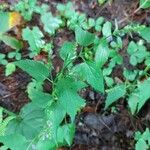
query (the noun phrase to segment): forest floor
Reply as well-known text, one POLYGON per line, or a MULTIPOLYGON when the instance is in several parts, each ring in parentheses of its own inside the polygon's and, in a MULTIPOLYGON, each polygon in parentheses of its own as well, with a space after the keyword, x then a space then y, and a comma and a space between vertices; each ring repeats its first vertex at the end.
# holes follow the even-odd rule
MULTIPOLYGON (((134 141, 133 136, 134 132, 138 130, 143 131, 145 127, 149 127, 150 119, 150 102, 147 102, 139 113, 136 117, 132 116, 127 108, 127 104, 124 99, 120 99, 116 106, 118 112, 114 113, 110 111, 104 111, 103 107, 105 98, 105 96, 95 92, 89 88, 81 94, 86 100, 86 107, 80 112, 76 118, 76 131, 74 141, 72 147, 68 148, 62 148, 61 150, 71 149, 72 150, 120 150, 130 150, 134 149, 134 141)), ((150 10, 140 10, 138 13, 134 14, 134 10, 138 8, 138 0, 115 0, 111 3, 107 3, 101 6, 100 7, 96 0, 71 0, 75 3, 77 10, 84 13, 89 17, 96 18, 102 16, 115 25, 115 18, 118 22, 120 28, 123 27, 131 22, 135 22, 141 24, 150 25, 150 10)), ((29 76, 19 69, 15 73, 8 77, 5 76, 4 71, 4 67, 0 65, 0 105, 7 109, 17 113, 29 100, 26 91, 26 85, 32 80, 29 76)), ((55 70, 59 69, 62 65, 62 63, 57 57, 57 51, 64 41, 74 38, 72 32, 65 30, 61 30, 54 36, 54 48, 56 56, 53 60, 55 70)), ((123 66, 119 66, 113 70, 112 77, 117 78, 121 80, 123 77, 123 66)), ((48 4, 52 9, 55 12, 54 6, 58 3, 65 3, 65 0, 40 0, 40 1, 48 4)), ((11 48, 0 42, 0 53, 7 53, 11 51, 11 48)), ((32 24, 37 25, 38 19, 35 14, 32 24)), ((45 83, 45 91, 49 91, 51 87, 49 84, 45 83)), ((22 52, 25 59, 27 56, 27 49, 22 52)), ((131 67, 128 60, 124 62, 125 66, 131 67)), ((10 5, 16 2, 14 0, 7 0, 10 5)), ((126 37, 126 43, 123 44, 125 49, 129 39, 126 37)), ((137 66, 140 68, 143 66, 137 66)))

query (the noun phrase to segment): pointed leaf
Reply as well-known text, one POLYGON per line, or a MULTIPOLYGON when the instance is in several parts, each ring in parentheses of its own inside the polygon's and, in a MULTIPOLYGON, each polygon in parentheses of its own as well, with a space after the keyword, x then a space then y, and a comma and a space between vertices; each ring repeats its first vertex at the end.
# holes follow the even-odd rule
POLYGON ((141 111, 140 110, 146 102, 150 97, 150 93, 148 89, 150 89, 150 78, 147 79, 143 82, 138 84, 137 90, 136 88, 134 91, 130 96, 128 102, 130 108, 133 115, 136 111, 136 107, 137 108, 137 112, 141 111))
POLYGON ((150 27, 147 27, 143 28, 143 29, 139 31, 140 36, 144 39, 149 43, 150 43, 150 33, 149 35, 150 31, 150 27))
POLYGON ((49 104, 50 105, 53 101, 52 100, 52 96, 50 94, 34 89, 30 89, 30 91, 28 91, 29 97, 32 101, 33 103, 37 105, 37 106, 43 108, 47 108, 45 107, 49 104))
POLYGON ((51 35, 55 33, 55 29, 56 31, 60 26, 62 24, 62 20, 56 17, 53 17, 51 13, 43 13, 41 17, 41 20, 44 26, 44 30, 50 34, 51 35))
POLYGON ((27 60, 29 59, 25 60, 21 60, 14 63, 14 64, 20 68, 25 71, 34 78, 38 81, 44 81, 49 75, 49 70, 43 63, 31 60, 27 60))
POLYGON ((75 117, 75 116, 80 109, 85 105, 84 100, 78 95, 77 91, 82 88, 83 88, 85 84, 82 84, 82 81, 81 84, 77 84, 77 82, 70 78, 65 78, 58 81, 58 82, 56 86, 57 91, 58 95, 58 104, 62 109, 63 110, 68 114, 69 114, 72 120, 73 121, 75 117), (62 86, 59 86, 60 85, 62 86), (68 85, 70 86, 67 86, 68 85))
POLYGON ((101 68, 106 62, 108 60, 109 52, 108 44, 107 44, 106 40, 102 39, 100 42, 100 43, 97 48, 96 50, 95 59, 96 65, 99 67, 97 68, 101 68))
POLYGON ((31 31, 29 27, 27 27, 24 29, 23 30, 22 36, 24 40, 28 41, 28 42, 30 46, 30 50, 32 51, 36 51, 38 54, 43 47, 45 43, 44 40, 41 39, 45 36, 43 34, 38 27, 33 27, 33 28, 31 31))
POLYGON ((14 49, 21 49, 23 46, 22 42, 21 42, 13 37, 3 34, 0 34, 0 40, 1 40, 7 45, 14 49))
POLYGON ((80 27, 76 27, 75 31, 75 35, 76 41, 79 45, 83 46, 87 46, 91 45, 94 41, 95 39, 95 35, 87 31, 85 31, 81 28, 80 27))
POLYGON ((82 63, 78 65, 73 68, 73 72, 74 72, 84 80, 86 80, 94 89, 103 93, 104 91, 104 84, 102 72, 101 70, 97 68, 96 64, 92 62, 84 62, 86 63, 82 63))
POLYGON ((76 57, 76 47, 75 43, 71 42, 64 42, 61 48, 59 53, 61 58, 65 61, 69 61, 74 58, 76 57))
POLYGON ((109 106, 120 98, 124 96, 126 92, 126 88, 124 84, 120 84, 122 85, 118 85, 114 87, 113 88, 108 90, 107 93, 107 98, 105 104, 106 102, 105 106, 105 108, 106 110, 109 106))
POLYGON ((150 0, 140 0, 140 8, 141 8, 145 9, 150 7, 150 0))

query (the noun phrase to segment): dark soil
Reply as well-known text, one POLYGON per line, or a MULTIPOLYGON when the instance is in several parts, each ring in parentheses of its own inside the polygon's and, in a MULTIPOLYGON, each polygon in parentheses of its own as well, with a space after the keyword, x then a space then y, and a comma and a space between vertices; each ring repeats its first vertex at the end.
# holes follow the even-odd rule
MULTIPOLYGON (((69 148, 62 148, 61 150, 65 149, 78 150, 130 150, 134 149, 134 142, 133 135, 136 130, 144 130, 144 128, 150 126, 150 109, 149 111, 150 104, 148 101, 144 107, 141 111, 138 116, 135 117, 131 115, 127 109, 127 105, 124 99, 120 99, 116 106, 117 112, 115 113, 111 112, 111 109, 104 113, 104 103, 106 95, 101 95, 92 91, 92 89, 88 88, 80 93, 86 100, 87 104, 80 114, 76 117, 76 132, 73 146, 69 148)), ((95 0, 73 0, 77 7, 77 10, 86 13, 88 17, 96 18, 102 16, 113 23, 117 20, 120 28, 126 25, 131 22, 134 22, 146 24, 150 24, 150 10, 142 11, 141 9, 138 13, 134 13, 138 6, 138 0, 114 0, 111 4, 107 3, 100 7, 95 0)), ((29 76, 20 70, 8 77, 5 77, 4 72, 4 68, 0 65, 0 105, 7 109, 12 111, 18 113, 21 107, 29 101, 26 91, 26 86, 31 80, 29 76)), ((54 39, 54 47, 53 62, 55 70, 54 75, 61 69, 62 63, 58 57, 58 50, 64 41, 68 40, 72 40, 75 36, 71 32, 66 29, 59 31, 54 39)), ((123 81, 122 71, 123 65, 114 69, 113 76, 116 80, 123 81)), ((54 12, 55 12, 54 6, 59 2, 65 3, 65 0, 42 0, 38 3, 43 2, 48 3, 54 12)), ((7 53, 11 51, 11 49, 2 43, 0 43, 0 53, 7 53)), ((130 70, 134 69, 130 65, 127 57, 122 50, 122 54, 124 57, 124 65, 130 70)), ((50 92, 50 85, 45 84, 45 90, 50 92)), ((129 41, 128 36, 125 40, 124 50, 129 41)), ((32 24, 37 25, 37 17, 34 18, 32 24)), ((13 4, 16 0, 7 0, 9 4, 13 4)), ((23 51, 24 56, 22 57, 27 57, 26 53, 27 49, 23 51)))

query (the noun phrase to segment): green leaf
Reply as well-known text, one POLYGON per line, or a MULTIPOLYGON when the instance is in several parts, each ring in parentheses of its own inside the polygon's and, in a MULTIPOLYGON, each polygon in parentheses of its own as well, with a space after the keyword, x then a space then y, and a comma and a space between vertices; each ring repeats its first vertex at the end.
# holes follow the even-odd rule
POLYGON ((97 48, 96 50, 95 59, 96 64, 98 67, 99 68, 100 68, 105 64, 108 59, 109 55, 109 51, 108 44, 106 41, 107 40, 102 39, 100 42, 100 43, 97 48))
POLYGON ((17 11, 21 12, 21 14, 24 18, 25 20, 29 21, 33 18, 32 17, 34 10, 36 10, 36 6, 37 0, 31 0, 33 1, 29 0, 21 0, 16 4, 14 9, 17 11))
POLYGON ((73 72, 78 73, 76 74, 82 78, 82 79, 87 81, 94 89, 103 93, 104 91, 104 84, 102 72, 101 70, 97 68, 96 64, 92 62, 84 62, 86 63, 82 63, 78 65, 73 68, 73 72))
POLYGON ((36 144, 36 149, 39 150, 55 150, 56 148, 56 146, 55 142, 49 139, 45 139, 47 140, 42 140, 38 141, 37 146, 36 144))
POLYGON ((28 142, 25 138, 26 137, 21 136, 23 135, 15 134, 10 134, 12 135, 1 136, 0 138, 0 142, 4 144, 4 145, 8 147, 12 150, 21 150, 19 149, 26 150, 27 148, 29 143, 28 142))
POLYGON ((124 77, 130 81, 134 81, 134 80, 136 77, 138 73, 138 71, 136 70, 130 71, 132 70, 128 70, 125 68, 123 73, 124 77))
POLYGON ((0 32, 3 33, 9 30, 9 13, 7 12, 3 13, 5 12, 0 12, 0 21, 1 19, 0 28, 0 32))
POLYGON ((138 84, 137 90, 136 88, 134 91, 130 96, 128 100, 128 103, 132 113, 133 115, 136 111, 136 107, 137 109, 137 111, 138 113, 148 99, 150 98, 150 93, 148 89, 150 88, 150 78, 147 79, 143 82, 138 84))
POLYGON ((37 105, 37 106, 43 108, 47 108, 45 107, 49 104, 50 106, 53 101, 52 100, 52 96, 50 94, 46 93, 43 92, 35 89, 30 89, 29 91, 28 89, 28 94, 29 98, 33 101, 31 102, 37 105))
POLYGON ((5 75, 8 76, 12 74, 16 69, 16 66, 12 63, 8 63, 6 66, 5 75))
POLYGON ((62 20, 56 17, 53 17, 51 13, 50 12, 48 13, 43 13, 41 17, 41 20, 44 26, 44 30, 51 35, 55 33, 55 31, 59 28, 62 23, 62 20))
POLYGON ((138 50, 138 48, 137 44, 133 41, 132 40, 129 44, 128 48, 127 49, 128 54, 132 55, 132 54, 138 50))
POLYGON ((31 51, 35 51, 35 52, 39 53, 42 48, 43 48, 45 43, 44 40, 41 39, 45 36, 43 34, 38 27, 33 27, 32 31, 31 29, 30 31, 29 27, 25 27, 27 28, 23 29, 23 33, 22 35, 24 40, 28 41, 29 45, 30 45, 30 49, 31 51))
POLYGON ((150 33, 149 35, 150 31, 150 27, 146 27, 141 30, 138 31, 140 32, 138 32, 143 39, 145 39, 149 44, 150 42, 150 33))
POLYGON ((7 45, 14 49, 21 49, 23 47, 22 42, 19 41, 13 37, 3 34, 0 34, 0 40, 1 40, 7 45))
POLYGON ((146 128, 146 129, 142 135, 142 138, 147 141, 149 140, 150 136, 150 129, 148 128, 146 128))
POLYGON ((126 88, 124 84, 120 84, 122 85, 118 85, 114 87, 111 89, 107 90, 107 96, 105 104, 105 109, 107 109, 112 103, 116 102, 119 98, 123 97, 126 93, 126 88))
POLYGON ((100 5, 104 4, 107 0, 98 0, 98 2, 100 5))
POLYGON ((132 114, 134 114, 136 112, 138 104, 138 101, 139 97, 137 93, 132 93, 129 98, 128 103, 129 106, 132 114))
POLYGON ((91 45, 94 41, 95 37, 95 35, 87 31, 86 31, 79 27, 76 27, 75 31, 75 35, 76 41, 79 45, 83 46, 87 46, 91 45))
POLYGON ((111 23, 107 21, 103 26, 102 31, 104 37, 108 37, 112 35, 112 30, 111 32, 112 24, 111 23))
POLYGON ((71 42, 67 42, 63 43, 63 44, 61 48, 59 53, 61 58, 65 61, 66 65, 68 63, 76 57, 76 47, 75 43, 71 42))
POLYGON ((20 134, 26 138, 27 140, 31 140, 33 139, 39 134, 43 127, 45 123, 45 113, 43 109, 38 107, 35 105, 31 103, 29 103, 22 108, 20 113, 18 117, 10 121, 7 128, 6 133, 7 135, 12 134, 20 134))
POLYGON ((81 82, 77 81, 79 82, 74 81, 72 78, 65 78, 58 81, 58 82, 56 86, 57 91, 58 95, 58 105, 60 105, 63 110, 68 114, 69 114, 72 120, 73 121, 75 117, 75 116, 80 109, 85 105, 84 100, 78 95, 77 91, 86 86, 85 85, 85 84, 81 82))
POLYGON ((48 121, 47 119, 47 124, 49 128, 48 128, 49 130, 48 131, 46 130, 45 134, 49 133, 50 135, 50 139, 55 141, 52 142, 56 144, 54 145, 58 145, 57 138, 57 130, 62 122, 65 116, 66 116, 66 112, 58 102, 54 103, 52 103, 52 105, 46 109, 47 115, 48 121))
POLYGON ((13 116, 9 116, 5 118, 3 118, 3 108, 0 107, 0 136, 3 136, 5 133, 6 127, 10 120, 11 120, 15 117, 13 116))
POLYGON ((150 0, 140 0, 140 8, 141 8, 145 9, 150 7, 150 0))
POLYGON ((62 144, 66 143, 70 146, 71 146, 74 136, 75 131, 75 127, 74 124, 66 124, 66 125, 59 127, 57 133, 57 137, 58 143, 62 143, 62 144))
POLYGON ((146 142, 141 138, 142 139, 139 139, 135 146, 135 149, 138 150, 147 150, 148 148, 148 146, 146 142))
POLYGON ((85 106, 85 102, 84 101, 77 93, 72 90, 66 89, 64 89, 60 95, 59 97, 59 101, 58 104, 65 110, 68 115, 70 115, 72 121, 73 121, 77 113, 81 108, 85 106))
POLYGON ((44 81, 49 75, 49 70, 43 63, 31 60, 25 59, 27 60, 22 60, 14 62, 14 64, 23 70, 27 72, 27 73, 38 81, 44 81))

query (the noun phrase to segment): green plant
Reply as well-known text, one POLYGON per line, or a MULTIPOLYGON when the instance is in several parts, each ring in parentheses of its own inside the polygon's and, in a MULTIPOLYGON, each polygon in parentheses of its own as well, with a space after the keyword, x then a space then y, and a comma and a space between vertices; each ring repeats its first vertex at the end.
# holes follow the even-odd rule
MULTIPOLYGON (((36 4, 36 0, 32 1, 26 0, 21 0, 14 8, 21 13, 28 22, 32 19, 33 13, 38 13, 41 23, 42 23, 44 32, 37 26, 30 27, 26 26, 23 30, 22 35, 23 41, 28 43, 30 52, 28 55, 36 60, 25 59, 21 59, 21 47, 14 47, 18 50, 11 52, 9 52, 7 56, 11 59, 15 58, 17 61, 9 63, 6 59, 5 54, 0 54, 0 63, 6 65, 5 75, 7 76, 14 72, 17 66, 27 73, 32 77, 32 81, 27 85, 27 92, 31 102, 25 105, 17 115, 13 115, 13 119, 9 121, 7 126, 4 126, 4 131, 0 138, 0 142, 4 143, 4 149, 5 146, 14 150, 27 150, 34 149, 43 150, 56 149, 62 146, 71 146, 74 137, 75 129, 75 118, 77 114, 85 105, 85 100, 80 96, 80 92, 90 86, 91 89, 101 94, 106 94, 105 110, 113 106, 111 110, 113 112, 114 104, 120 99, 127 100, 129 108, 133 115, 139 112, 143 106, 150 97, 149 91, 144 89, 150 89, 150 76, 148 72, 150 68, 150 56, 146 46, 145 42, 150 42, 149 27, 142 25, 134 24, 128 25, 121 29, 118 29, 117 24, 115 30, 111 23, 107 21, 102 17, 95 19, 91 18, 87 18, 85 14, 75 11, 72 3, 62 4, 57 5, 57 16, 55 16, 50 12, 48 12, 49 8, 47 5, 43 4, 41 7, 36 4), (54 67, 52 61, 53 45, 53 41, 45 41, 45 34, 52 39, 59 28, 65 26, 74 33, 75 37, 72 41, 64 41, 61 47, 58 51, 60 58, 63 62, 62 68, 53 76, 54 67), (127 52, 130 57, 130 63, 135 67, 140 63, 144 63, 144 70, 136 69, 131 71, 124 66, 124 57, 121 55, 123 50, 127 52), (111 75, 117 66, 124 68, 123 73, 124 79, 119 79, 111 75), (130 36, 131 40, 127 48, 123 46, 124 38, 127 34, 130 36), (52 87, 50 92, 45 92, 43 86, 46 80, 52 87), (46 61, 37 61, 35 56, 41 56, 42 52, 46 53, 46 61), (135 32, 140 38, 139 42, 134 42, 133 37, 135 32)), ((7 31, 4 27, 0 26, 3 31, 7 31)), ((4 16, 8 16, 4 12, 4 16)), ((115 111, 117 114, 117 109, 115 111)))
POLYGON ((0 54, 0 64, 3 65, 7 65, 8 61, 7 62, 5 54, 1 53, 0 54))
POLYGON ((47 32, 51 35, 55 33, 55 30, 59 28, 62 23, 62 20, 56 17, 53 17, 51 13, 49 12, 45 13, 44 12, 41 16, 41 20, 44 26, 45 33, 46 32, 47 32))
POLYGON ((149 57, 150 53, 146 50, 146 47, 142 44, 140 42, 136 44, 135 42, 131 41, 129 44, 127 51, 130 56, 130 63, 134 66, 138 64, 136 63, 141 63, 142 61, 148 57, 149 57))
POLYGON ((135 132, 135 140, 137 141, 135 145, 135 149, 138 150, 142 150, 140 149, 146 150, 150 148, 150 131, 147 127, 146 129, 143 133, 139 132, 140 131, 135 132))
POLYGON ((21 60, 21 54, 20 50, 15 50, 17 51, 9 52, 7 56, 9 59, 13 59, 14 58, 16 60, 21 60))
POLYGON ((24 18, 25 20, 30 21, 32 18, 33 13, 37 7, 36 6, 37 0, 31 0, 33 1, 27 0, 20 0, 17 5, 15 5, 14 9, 19 12, 21 12, 21 14, 24 18))

